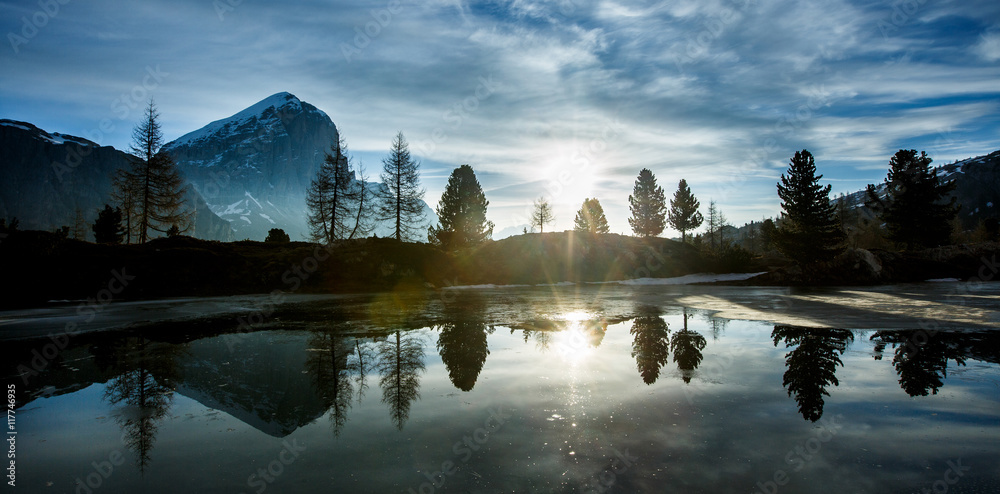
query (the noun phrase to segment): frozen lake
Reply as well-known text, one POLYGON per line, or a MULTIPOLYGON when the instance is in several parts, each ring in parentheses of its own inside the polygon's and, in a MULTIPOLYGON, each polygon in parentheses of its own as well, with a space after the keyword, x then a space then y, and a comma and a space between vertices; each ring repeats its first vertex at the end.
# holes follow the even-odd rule
POLYGON ((436 293, 290 297, 277 306, 266 296, 64 306, 0 313, 5 383, 16 388, 17 487, 22 492, 297 492, 814 492, 998 492, 1000 480, 1000 283, 928 283, 871 288, 805 289, 692 286, 595 285, 461 289, 436 293))

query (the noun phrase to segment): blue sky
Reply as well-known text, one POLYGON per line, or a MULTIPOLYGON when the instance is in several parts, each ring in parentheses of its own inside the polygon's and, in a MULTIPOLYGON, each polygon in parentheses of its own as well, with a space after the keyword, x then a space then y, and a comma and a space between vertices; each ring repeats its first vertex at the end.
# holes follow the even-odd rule
POLYGON ((855 191, 884 177, 889 157, 899 148, 926 150, 939 164, 1000 150, 1000 2, 927 0, 798 2, 781 0, 625 2, 612 1, 378 2, 223 0, 123 1, 0 1, 0 26, 7 42, 0 49, 0 115, 125 149, 139 112, 135 103, 155 96, 168 141, 285 90, 327 112, 374 176, 396 130, 403 131, 421 162, 428 203, 436 204, 450 170, 466 162, 474 166, 491 203, 488 215, 498 229, 526 223, 532 199, 545 195, 556 207, 555 231, 571 227, 575 211, 586 196, 600 198, 614 232, 629 233, 627 198, 640 168, 651 168, 669 196, 683 177, 706 208, 712 198, 733 224, 779 213, 775 184, 795 150, 810 149, 834 193, 855 191))

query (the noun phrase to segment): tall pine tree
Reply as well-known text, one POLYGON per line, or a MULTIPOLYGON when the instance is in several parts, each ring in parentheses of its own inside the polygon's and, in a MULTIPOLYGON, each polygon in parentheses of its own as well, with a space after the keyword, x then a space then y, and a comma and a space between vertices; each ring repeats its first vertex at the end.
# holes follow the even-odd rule
POLYGON ((398 240, 407 240, 412 238, 424 219, 422 200, 425 192, 419 185, 419 164, 411 159, 408 144, 402 132, 398 132, 392 142, 389 156, 383 159, 383 170, 380 176, 382 182, 381 201, 378 210, 379 219, 393 221, 394 237, 398 240))
POLYGON ((145 243, 156 232, 165 233, 175 225, 182 233, 190 229, 193 212, 184 210, 183 180, 172 158, 162 150, 163 138, 158 118, 159 114, 154 103, 151 99, 144 112, 144 118, 132 131, 133 142, 130 151, 130 165, 128 169, 119 173, 114 183, 116 187, 115 197, 123 199, 123 214, 129 214, 129 230, 135 229, 135 236, 139 243, 145 243))
POLYGON ((668 212, 668 221, 671 226, 682 233, 682 241, 684 243, 687 231, 692 231, 699 227, 703 221, 703 216, 699 211, 700 203, 692 193, 685 179, 681 179, 678 184, 678 188, 670 202, 670 208, 668 212))
POLYGON ((581 208, 577 213, 574 223, 574 229, 579 232, 584 232, 592 234, 605 234, 610 232, 609 228, 602 206, 597 198, 586 198, 581 208))
POLYGON ((640 172, 634 186, 633 194, 629 196, 631 216, 628 221, 635 234, 644 237, 654 237, 662 233, 666 224, 666 202, 663 188, 657 185, 655 175, 648 169, 643 168, 640 172))
POLYGON ((454 250, 478 245, 492 238, 493 223, 486 219, 486 211, 489 203, 486 198, 471 166, 467 164, 453 170, 436 210, 439 220, 439 226, 429 228, 428 238, 431 243, 450 250, 454 250))
POLYGON ((867 187, 867 204, 885 222, 890 239, 909 248, 930 247, 949 243, 951 230, 950 223, 957 213, 956 199, 945 200, 955 187, 954 182, 943 183, 935 170, 930 167, 932 160, 922 151, 918 156, 916 150, 899 150, 890 160, 890 167, 885 183, 885 198, 880 198, 872 184, 867 187))
POLYGON ((803 150, 793 155, 786 175, 782 174, 777 189, 783 211, 783 219, 777 231, 778 248, 789 257, 803 264, 829 260, 844 250, 844 235, 836 216, 836 207, 831 201, 829 195, 831 188, 830 184, 824 187, 818 184, 823 175, 816 175, 816 168, 813 157, 809 151, 803 150))

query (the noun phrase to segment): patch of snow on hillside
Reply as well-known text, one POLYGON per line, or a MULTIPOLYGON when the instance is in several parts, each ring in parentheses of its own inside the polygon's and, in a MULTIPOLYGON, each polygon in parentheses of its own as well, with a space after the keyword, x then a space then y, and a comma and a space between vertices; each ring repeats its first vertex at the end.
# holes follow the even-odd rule
POLYGON ((702 273, 670 278, 642 278, 619 281, 609 283, 616 283, 624 285, 681 285, 699 283, 725 281, 740 281, 750 279, 759 275, 765 274, 765 272, 759 272, 755 273, 740 273, 720 274, 702 273))
POLYGON ((251 195, 249 191, 245 191, 245 196, 247 197, 255 203, 259 208, 263 209, 263 206, 251 195))
POLYGON ((0 122, 0 125, 5 126, 16 128, 21 130, 30 131, 31 129, 27 127, 11 122, 0 122))
POLYGON ((226 209, 215 213, 220 216, 229 215, 240 215, 244 213, 243 208, 238 207, 243 205, 245 201, 244 200, 240 200, 232 204, 228 205, 226 209))
POLYGON ((259 215, 260 216, 268 221, 272 224, 276 224, 275 221, 270 218, 271 217, 267 215, 262 213, 258 213, 259 215))

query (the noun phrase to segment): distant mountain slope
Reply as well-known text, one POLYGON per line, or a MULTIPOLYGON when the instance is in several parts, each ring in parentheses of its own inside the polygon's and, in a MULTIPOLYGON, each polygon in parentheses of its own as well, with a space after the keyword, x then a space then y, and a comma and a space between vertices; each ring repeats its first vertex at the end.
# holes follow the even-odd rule
MULTIPOLYGON (((305 196, 309 185, 323 161, 325 154, 340 136, 336 126, 326 113, 284 91, 268 97, 230 117, 213 122, 166 145, 165 149, 172 155, 190 184, 205 197, 212 211, 231 223, 238 239, 263 240, 270 228, 283 228, 294 241, 307 239, 305 196)), ((388 236, 392 229, 385 223, 377 226, 374 233, 381 237, 388 236)), ((424 204, 428 224, 438 222, 434 212, 424 204)), ((416 241, 426 241, 425 233, 418 233, 416 241)))
MULTIPOLYGON (((952 194, 961 208, 959 216, 964 228, 975 228, 981 220, 1000 216, 1000 149, 987 155, 975 157, 936 167, 939 176, 944 181, 955 181, 956 187, 952 194)), ((850 207, 863 207, 866 195, 864 189, 844 196, 850 207)), ((876 184, 876 191, 882 196, 885 192, 885 185, 883 181, 876 184)))
MULTIPOLYGON (((110 203, 111 179, 116 170, 128 165, 128 155, 110 146, 102 146, 82 138, 63 134, 47 132, 29 123, 0 119, 0 197, 0 218, 18 218, 22 229, 54 230, 62 226, 73 226, 78 209, 86 223, 88 238, 92 238, 90 226, 105 203, 110 203)), ((229 241, 234 239, 229 225, 211 212, 202 198, 193 190, 188 189, 188 202, 196 208, 196 219, 194 227, 189 234, 198 238, 229 241)))

